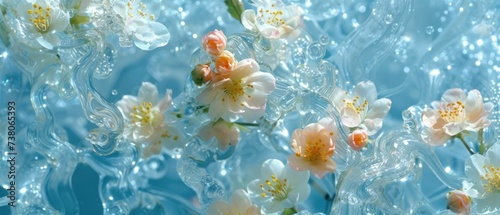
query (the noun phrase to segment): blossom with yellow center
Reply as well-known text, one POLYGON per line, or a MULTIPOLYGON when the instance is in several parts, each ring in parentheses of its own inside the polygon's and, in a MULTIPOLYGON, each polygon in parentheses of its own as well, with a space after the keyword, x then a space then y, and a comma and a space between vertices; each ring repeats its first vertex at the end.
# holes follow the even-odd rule
POLYGON ((235 68, 230 72, 228 76, 223 76, 220 74, 215 74, 210 83, 198 96, 197 99, 202 105, 209 105, 209 109, 208 114, 213 122, 217 121, 220 118, 228 122, 233 122, 242 117, 245 121, 250 122, 255 121, 263 115, 266 107, 267 96, 275 89, 276 80, 272 74, 259 71, 260 67, 254 59, 246 59, 239 62, 235 68))
POLYGON ((281 213, 284 209, 293 207, 296 204, 301 202, 307 199, 310 193, 310 186, 308 185, 309 175, 309 171, 296 171, 292 169, 287 165, 285 166, 281 161, 274 159, 268 159, 262 165, 261 174, 261 178, 256 179, 248 184, 247 188, 250 199, 255 203, 261 205, 262 210, 265 214, 276 213, 281 213))
POLYGON ((318 178, 323 178, 328 173, 333 173, 336 167, 335 162, 331 159, 334 153, 336 137, 337 137, 337 128, 334 122, 331 118, 323 118, 317 123, 308 124, 304 129, 298 129, 293 132, 291 143, 291 146, 295 154, 289 156, 288 159, 289 165, 294 169, 298 171, 308 170, 318 178))
POLYGON ((245 10, 242 14, 242 23, 244 27, 252 31, 259 32, 263 37, 275 39, 280 38, 284 38, 296 29, 300 21, 301 14, 299 8, 295 5, 284 5, 283 2, 276 0, 253 0, 253 5, 257 7, 257 13, 253 10, 245 10))
POLYGON ((500 206, 499 202, 500 196, 500 142, 497 142, 489 148, 484 155, 476 154, 471 155, 465 162, 465 175, 470 179, 463 182, 463 191, 468 195, 473 198, 473 202, 477 203, 476 208, 476 214, 496 214, 500 213, 500 206))
POLYGON ((143 50, 151 50, 166 45, 170 38, 170 34, 167 28, 162 24, 156 21, 156 17, 160 10, 161 1, 150 1, 128 0, 115 0, 112 5, 113 10, 122 22, 123 32, 121 36, 121 45, 128 46, 127 42, 133 41, 134 44, 139 48, 143 50))
POLYGON ((164 112, 169 109, 172 103, 171 90, 167 90, 164 98, 159 101, 157 87, 149 82, 144 82, 141 86, 137 97, 128 95, 125 95, 121 100, 117 102, 117 106, 121 113, 125 121, 125 127, 122 135, 127 139, 139 146, 144 144, 145 148, 143 152, 143 156, 146 157, 160 152, 163 145, 170 149, 182 147, 184 143, 184 139, 180 132, 176 128, 165 123, 165 119, 164 112))
POLYGON ((489 126, 491 122, 488 117, 493 108, 493 104, 489 102, 483 103, 482 97, 479 91, 475 90, 470 90, 467 95, 462 89, 448 89, 443 95, 440 101, 435 101, 431 103, 431 108, 426 107, 422 112, 422 122, 424 128, 421 136, 425 142, 431 145, 441 145, 451 138, 466 130, 476 132, 489 126))
POLYGON ((17 13, 22 23, 21 31, 31 40, 27 42, 35 41, 43 47, 49 49, 53 49, 53 47, 60 44, 60 40, 58 34, 61 34, 69 25, 69 17, 68 12, 62 10, 58 4, 44 0, 38 0, 33 2, 21 1, 17 6, 17 13))
POLYGON ((342 124, 352 130, 358 129, 363 129, 369 135, 373 135, 379 130, 380 130, 383 124, 383 119, 387 114, 391 106, 391 100, 385 98, 377 99, 377 91, 373 82, 368 81, 358 83, 352 90, 352 92, 350 93, 339 88, 335 88, 330 98, 330 100, 340 114, 342 124))

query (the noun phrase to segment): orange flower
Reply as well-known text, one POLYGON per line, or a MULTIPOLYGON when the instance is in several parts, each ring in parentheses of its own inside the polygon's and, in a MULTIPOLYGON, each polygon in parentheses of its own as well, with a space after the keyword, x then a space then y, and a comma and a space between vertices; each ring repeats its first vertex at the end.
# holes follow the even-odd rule
POLYGON ((226 38, 223 32, 218 30, 217 30, 210 32, 202 38, 203 49, 209 54, 214 56, 218 56, 226 47, 226 38))
POLYGON ((228 51, 225 50, 216 58, 215 63, 215 68, 218 73, 224 78, 228 78, 233 70, 237 65, 237 63, 232 53, 228 51))
POLYGON ((349 133, 348 139, 348 143, 351 148, 358 151, 362 149, 368 142, 368 135, 366 131, 362 129, 357 129, 350 134, 349 133))

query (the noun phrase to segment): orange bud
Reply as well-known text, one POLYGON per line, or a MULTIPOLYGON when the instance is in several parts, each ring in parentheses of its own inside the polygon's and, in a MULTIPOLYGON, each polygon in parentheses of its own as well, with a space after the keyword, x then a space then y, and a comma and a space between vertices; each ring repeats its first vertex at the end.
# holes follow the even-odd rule
POLYGON ((191 77, 194 83, 198 86, 200 86, 205 83, 211 80, 212 78, 212 71, 208 65, 203 64, 199 64, 195 66, 195 67, 191 72, 191 77))
POLYGON ((459 190, 454 190, 448 193, 447 194, 447 209, 448 209, 453 212, 462 215, 466 215, 470 213, 471 201, 470 197, 466 194, 463 192, 459 190))
POLYGON ((362 149, 368 142, 369 139, 366 131, 362 129, 358 129, 349 134, 348 139, 348 143, 351 148, 358 151, 362 149))
POLYGON ((202 38, 202 42, 204 50, 209 54, 215 56, 219 55, 226 47, 226 38, 223 32, 218 30, 217 30, 210 32, 202 38))
POLYGON ((236 67, 237 63, 232 53, 228 51, 225 50, 216 58, 215 63, 215 68, 218 74, 219 73, 222 77, 226 78, 229 77, 233 69, 236 67))

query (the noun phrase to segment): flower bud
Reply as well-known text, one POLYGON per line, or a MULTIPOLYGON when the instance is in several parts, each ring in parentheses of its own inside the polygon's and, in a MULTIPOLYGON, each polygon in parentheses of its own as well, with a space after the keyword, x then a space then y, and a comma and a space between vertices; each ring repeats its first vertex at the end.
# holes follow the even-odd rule
POLYGON ((447 194, 447 209, 457 214, 464 215, 466 215, 470 213, 471 201, 470 197, 466 194, 463 192, 459 190, 454 190, 448 193, 447 194))
POLYGON ((208 54, 215 56, 219 55, 226 47, 226 38, 223 32, 218 30, 217 30, 210 32, 202 38, 203 48, 208 54))
POLYGON ((205 83, 211 80, 212 78, 212 71, 208 65, 204 64, 199 64, 195 66, 195 67, 191 72, 191 77, 194 83, 198 86, 200 86, 205 83))
POLYGON ((362 129, 357 129, 350 134, 349 133, 348 139, 348 143, 351 148, 358 151, 362 149, 368 142, 369 139, 366 131, 362 129))
POLYGON ((229 77, 234 68, 236 67, 237 63, 232 53, 228 51, 224 50, 216 59, 215 62, 215 68, 218 73, 223 77, 225 78, 229 77))

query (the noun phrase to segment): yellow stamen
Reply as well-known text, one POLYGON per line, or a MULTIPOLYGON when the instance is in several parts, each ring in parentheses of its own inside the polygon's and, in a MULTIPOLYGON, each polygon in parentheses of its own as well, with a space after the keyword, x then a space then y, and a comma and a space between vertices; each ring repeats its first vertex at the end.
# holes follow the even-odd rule
POLYGON ((496 168, 492 165, 486 166, 485 164, 483 167, 486 171, 487 172, 485 175, 481 176, 482 179, 487 181, 488 183, 484 185, 485 189, 489 192, 498 191, 500 191, 500 167, 496 168))

